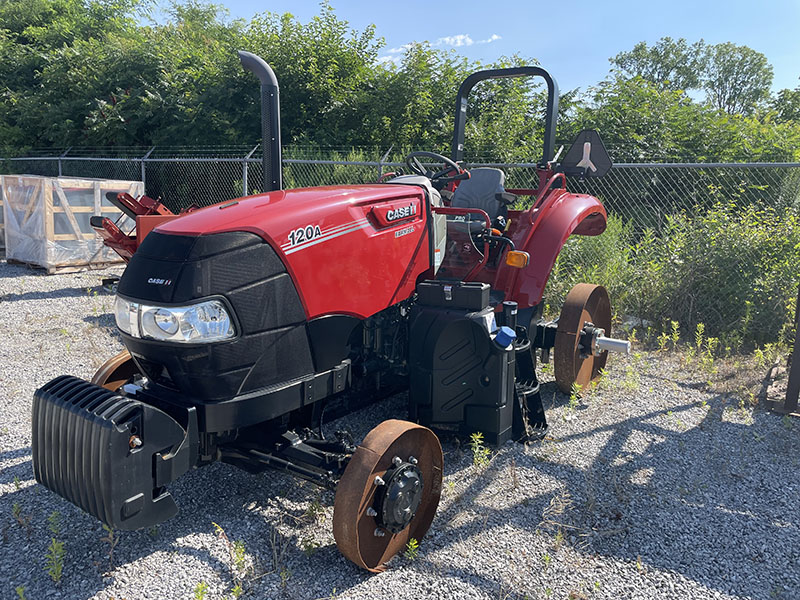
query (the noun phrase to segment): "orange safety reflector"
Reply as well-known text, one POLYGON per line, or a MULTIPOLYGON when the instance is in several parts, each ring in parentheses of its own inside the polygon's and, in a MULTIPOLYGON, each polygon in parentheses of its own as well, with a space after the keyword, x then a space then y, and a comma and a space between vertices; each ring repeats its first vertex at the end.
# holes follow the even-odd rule
POLYGON ((527 266, 529 262, 529 253, 522 251, 512 251, 507 252, 506 257, 506 265, 517 268, 523 268, 527 266))

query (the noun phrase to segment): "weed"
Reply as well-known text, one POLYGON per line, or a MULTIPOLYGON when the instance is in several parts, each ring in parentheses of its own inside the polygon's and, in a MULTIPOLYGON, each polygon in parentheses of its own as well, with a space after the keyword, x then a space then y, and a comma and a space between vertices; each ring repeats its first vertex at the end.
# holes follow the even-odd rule
POLYGON ((549 567, 549 566, 551 562, 551 558, 549 554, 544 554, 542 558, 545 568, 549 567))
POLYGON ((301 548, 306 556, 306 557, 310 557, 316 552, 320 545, 317 541, 312 538, 304 538, 301 542, 301 548))
POLYGON ((19 525, 21 527, 26 530, 27 537, 30 538, 32 531, 31 523, 32 517, 31 515, 23 515, 22 512, 21 505, 16 501, 12 506, 12 515, 15 520, 19 525))
POLYGON ((231 542, 223 528, 216 523, 211 522, 219 539, 223 541, 228 551, 230 558, 231 573, 235 580, 238 582, 249 573, 248 558, 245 543, 239 540, 231 542))
POLYGON ((545 362, 541 363, 541 370, 543 374, 553 374, 554 370, 553 363, 549 362, 545 362))
POLYGON ((473 466, 480 468, 487 467, 490 461, 491 450, 483 444, 484 438, 483 434, 480 432, 476 432, 470 435, 471 440, 469 445, 473 453, 473 466))
POLYGON ((753 358, 755 365, 756 369, 761 370, 765 368, 767 364, 767 359, 762 349, 760 348, 756 348, 753 354, 753 358))
POLYGON ((573 383, 571 387, 569 399, 568 410, 569 414, 574 413, 578 406, 580 397, 581 387, 577 383, 573 383))
POLYGON ((108 544, 109 571, 114 569, 113 560, 113 553, 116 546, 119 542, 119 539, 117 535, 115 535, 114 530, 104 523, 102 526, 104 531, 106 532, 106 536, 100 538, 100 541, 108 544))
POLYGON ((194 588, 194 596, 195 600, 204 600, 208 591, 208 585, 204 581, 200 581, 194 588))
POLYGON ((644 566, 642 562, 641 557, 640 555, 637 555, 636 564, 637 569, 640 573, 644 571, 644 566))
POLYGON ((404 555, 409 561, 413 561, 417 558, 419 551, 419 542, 414 538, 410 538, 406 545, 406 549, 404 555))
POLYGON ((281 535, 278 528, 282 525, 282 517, 278 519, 278 524, 271 528, 269 541, 272 553, 272 560, 273 572, 277 571, 282 573, 285 569, 285 556, 288 546, 288 539, 281 535))
POLYGON ((635 391, 639 386, 639 382, 635 368, 631 365, 627 365, 625 371, 625 377, 622 383, 622 387, 627 390, 631 391, 635 391))
POLYGON ((59 584, 62 578, 65 555, 66 553, 64 543, 56 540, 55 538, 51 538, 51 543, 45 556, 46 560, 46 565, 45 570, 55 584, 59 584))
POLYGON ((695 345, 696 351, 698 355, 701 353, 703 345, 704 339, 704 335, 705 327, 704 323, 700 322, 696 324, 695 339, 695 345))
POLYGON ((25 590, 24 586, 19 586, 15 588, 16 592, 19 600, 26 600, 25 591, 25 590))
POLYGON ((447 488, 448 494, 453 494, 455 490, 455 482, 451 479, 447 481, 447 488))
POLYGON ((680 337, 679 325, 679 321, 671 321, 671 331, 670 336, 672 344, 672 349, 677 351, 680 337))
POLYGON ((659 335, 657 339, 658 347, 658 352, 665 352, 667 348, 667 344, 670 339, 670 335, 665 332, 659 335))
POLYGON ((519 486, 518 478, 516 469, 516 465, 515 458, 512 458, 510 465, 510 469, 512 481, 513 489, 517 489, 519 486))
POLYGON ((61 516, 58 511, 54 511, 47 517, 48 524, 48 528, 54 536, 58 536, 60 533, 61 520, 61 516))
POLYGON ((782 418, 782 423, 785 429, 790 430, 793 428, 792 418, 788 415, 784 415, 783 420, 782 418))
POLYGON ((318 495, 310 503, 304 514, 308 518, 313 521, 321 521, 325 519, 325 513, 324 508, 318 495))
POLYGON ((14 475, 13 481, 16 491, 20 491, 21 489, 21 482, 18 476, 14 475))
POLYGON ((563 545, 564 541, 564 536, 563 529, 559 528, 556 533, 554 537, 553 547, 556 551, 563 545))
POLYGON ((155 539, 157 538, 159 534, 159 530, 158 525, 154 525, 148 529, 148 534, 151 538, 155 539))
POLYGON ((238 599, 243 593, 243 589, 241 585, 242 584, 237 583, 231 590, 231 593, 234 599, 238 599))
POLYGON ((289 568, 283 567, 279 573, 281 581, 281 587, 284 588, 287 586, 288 581, 292 574, 289 568))

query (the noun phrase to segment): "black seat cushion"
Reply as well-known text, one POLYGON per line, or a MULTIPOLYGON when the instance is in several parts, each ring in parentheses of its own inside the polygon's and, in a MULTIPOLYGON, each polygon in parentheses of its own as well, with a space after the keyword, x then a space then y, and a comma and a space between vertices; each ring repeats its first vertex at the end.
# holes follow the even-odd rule
POLYGON ((455 207, 480 209, 487 213, 491 221, 495 222, 498 217, 507 217, 507 204, 516 200, 516 196, 506 193, 504 187, 505 175, 502 170, 494 168, 476 168, 470 170, 470 178, 460 182, 454 193, 451 206, 455 207))

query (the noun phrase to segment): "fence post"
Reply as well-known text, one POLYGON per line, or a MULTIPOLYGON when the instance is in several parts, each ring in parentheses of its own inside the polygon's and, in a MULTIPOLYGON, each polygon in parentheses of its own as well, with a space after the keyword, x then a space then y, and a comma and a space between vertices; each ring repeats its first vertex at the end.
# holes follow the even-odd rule
POLYGON ((67 156, 68 152, 70 151, 72 147, 70 145, 58 158, 58 177, 62 177, 62 159, 67 156))
POLYGON ((141 173, 141 180, 143 184, 142 188, 145 195, 146 193, 146 175, 145 162, 151 154, 155 149, 155 147, 151 147, 144 156, 140 159, 141 173))
POLYGON ((258 148, 258 144, 243 158, 243 196, 249 196, 248 173, 248 168, 249 160, 253 154, 258 148))
POLYGON ((379 160, 378 169, 378 182, 382 178, 383 172, 383 164, 387 159, 389 155, 393 148, 393 143, 390 147, 379 160))

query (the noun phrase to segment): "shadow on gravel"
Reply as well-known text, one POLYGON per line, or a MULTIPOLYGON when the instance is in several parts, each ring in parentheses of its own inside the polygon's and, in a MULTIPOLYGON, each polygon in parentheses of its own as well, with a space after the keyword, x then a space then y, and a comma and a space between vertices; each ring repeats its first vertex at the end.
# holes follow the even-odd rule
POLYGON ((9 484, 28 480, 33 478, 31 459, 31 446, 7 451, 0 453, 0 463, 25 457, 24 461, 11 465, 5 467, 0 470, 0 484, 9 484))
MULTIPOLYGON (((612 557, 650 585, 661 585, 661 574, 674 572, 712 591, 756 598, 798 598, 800 564, 797 459, 800 443, 796 432, 772 415, 756 411, 753 424, 722 419, 729 410, 724 396, 707 396, 707 405, 690 401, 665 409, 639 413, 609 425, 592 425, 587 414, 584 431, 549 439, 540 446, 507 445, 482 474, 465 473, 468 485, 439 513, 416 564, 396 557, 391 567, 456 579, 493 597, 504 597, 505 574, 488 571, 469 558, 479 534, 510 528, 525 534, 553 536, 559 528, 566 533, 565 543, 587 557, 612 557), (436 563, 436 549, 464 546, 464 560, 436 563), (510 461, 520 473, 518 489, 506 489, 510 461), (485 494, 509 495, 488 511, 485 494), (537 489, 525 473, 538 482, 555 482, 555 487, 537 489), (573 450, 591 439, 585 458, 573 450), (555 501, 564 503, 561 512, 550 511, 555 501), (487 490, 487 483, 498 481, 501 487, 487 490)), ((214 537, 214 523, 221 525, 230 540, 243 540, 258 564, 260 577, 254 581, 247 597, 314 598, 346 593, 372 577, 341 558, 328 532, 308 558, 302 550, 309 527, 330 532, 333 495, 274 472, 254 476, 220 463, 190 472, 169 487, 181 509, 177 516, 150 531, 122 532, 114 556, 115 571, 104 577, 109 562, 100 523, 38 485, 27 485, 0 497, 3 537, 0 547, 0 564, 15 566, 13 586, 25 585, 28 597, 46 597, 53 588, 42 568, 50 537, 47 518, 56 509, 69 529, 67 552, 69 569, 60 590, 62 597, 86 598, 113 587, 115 579, 125 577, 125 566, 137 561, 152 569, 180 570, 201 562, 230 590, 234 582, 221 540, 214 537), (321 505, 321 514, 309 517, 309 502, 321 505)), ((444 438, 446 479, 472 468, 470 449, 444 438)), ((516 563, 522 578, 542 569, 541 557, 516 549, 508 564, 516 563)), ((2 483, 32 479, 29 459, 2 470, 2 483)), ((567 397, 544 384, 546 409, 567 405, 567 397)), ((0 460, 20 459, 31 452, 27 447, 0 454, 0 460)), ((368 429, 369 415, 363 413, 351 417, 368 429)), ((499 552, 497 548, 477 547, 476 552, 499 552)))
POLYGON ((87 288, 93 292, 95 288, 79 287, 77 288, 66 288, 50 291, 38 291, 19 293, 7 293, 0 296, 0 302, 11 302, 35 300, 51 300, 61 298, 65 298, 88 297, 87 288))
MULTIPOLYGON (((543 460, 525 451, 511 451, 517 469, 528 467, 559 482, 566 494, 550 493, 527 496, 522 502, 492 511, 483 518, 454 528, 447 537, 467 539, 494 525, 509 524, 518 529, 553 534, 560 529, 575 549, 589 556, 600 555, 624 560, 647 579, 651 567, 662 572, 675 572, 711 590, 750 598, 800 598, 800 514, 796 509, 800 480, 797 475, 800 443, 792 424, 758 410, 752 423, 734 423, 722 418, 737 409, 726 406, 726 396, 708 396, 707 406, 693 402, 635 416, 619 422, 546 441, 554 447, 553 456, 543 460), (606 440, 587 468, 566 463, 559 458, 559 447, 596 436, 606 440), (707 412, 697 425, 687 429, 685 412, 701 409, 707 412), (546 514, 554 502, 564 502, 564 510, 554 517, 546 514), (532 513, 543 517, 531 520, 532 513)), ((491 472, 473 480, 457 510, 468 507, 470 500, 484 493, 485 484, 499 475, 491 472)), ((478 573, 456 568, 447 573, 473 582, 478 573)), ((560 394, 555 406, 567 403, 560 394)))

